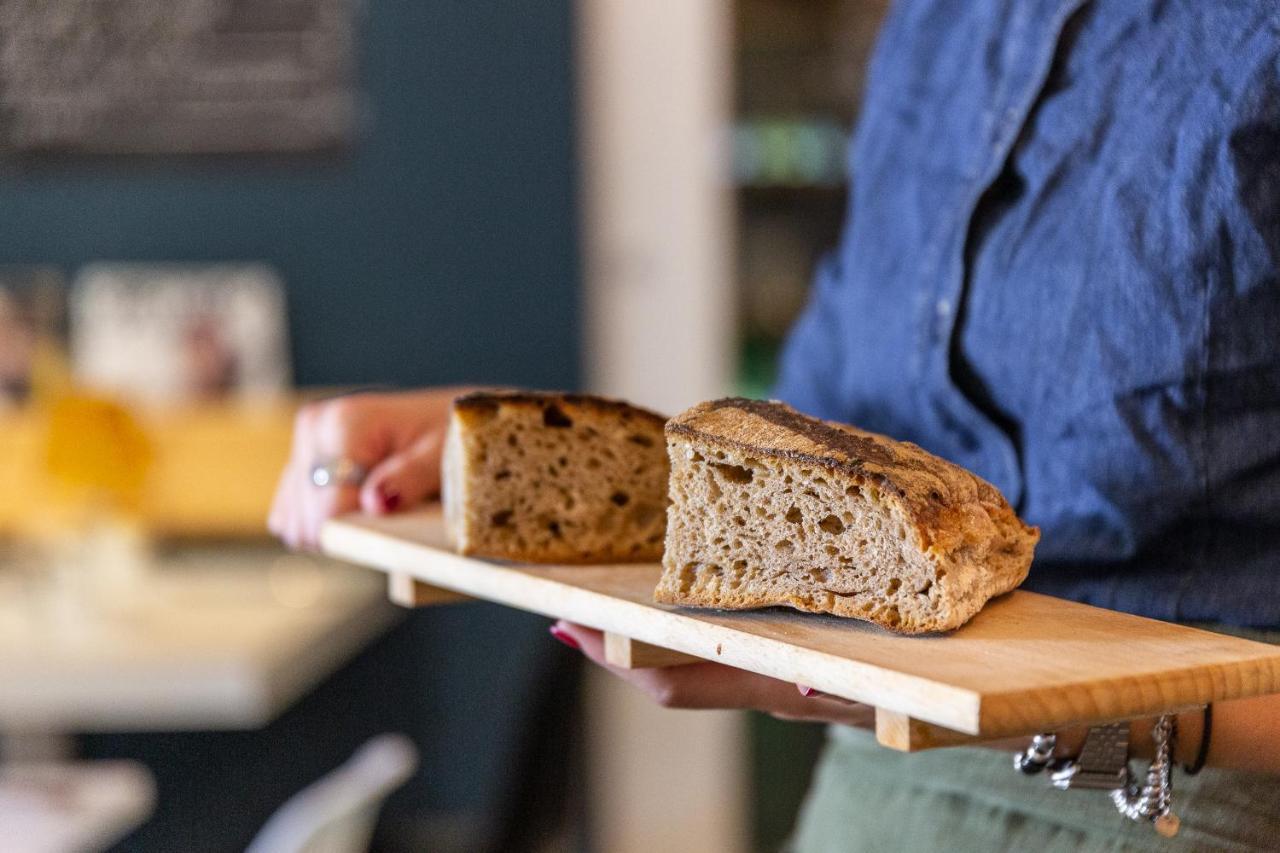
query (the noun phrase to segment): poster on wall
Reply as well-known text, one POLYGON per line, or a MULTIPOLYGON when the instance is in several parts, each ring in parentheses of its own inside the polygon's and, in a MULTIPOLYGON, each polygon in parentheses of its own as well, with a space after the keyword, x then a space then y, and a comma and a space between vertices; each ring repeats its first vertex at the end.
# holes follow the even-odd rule
POLYGON ((275 270, 264 264, 179 264, 95 263, 82 268, 76 276, 70 299, 70 346, 75 379, 85 387, 148 402, 176 402, 237 398, 269 398, 284 394, 291 385, 283 285, 275 270))
POLYGON ((352 143, 358 118, 355 79, 355 17, 359 0, 59 0, 0 0, 0 160, 23 161, 50 155, 171 155, 320 152, 343 149, 352 143))

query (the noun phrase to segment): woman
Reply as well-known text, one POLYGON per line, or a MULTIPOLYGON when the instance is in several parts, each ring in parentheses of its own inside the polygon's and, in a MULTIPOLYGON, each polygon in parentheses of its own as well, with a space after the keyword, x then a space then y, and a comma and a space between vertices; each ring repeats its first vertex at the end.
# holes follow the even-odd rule
MULTIPOLYGON (((852 151, 848 223, 840 248, 822 263, 810 304, 790 338, 776 395, 809 413, 911 440, 992 480, 1043 535, 1028 587, 1161 619, 1206 622, 1232 629, 1280 628, 1280 125, 1280 12, 1273 0, 900 0, 883 26, 852 151)), ((1280 697, 1221 703, 1214 710, 1205 772, 1176 777, 1174 808, 1183 826, 1172 842, 1122 818, 1104 795, 1056 790, 1012 770, 1007 751, 1026 742, 904 756, 879 750, 867 733, 869 709, 709 662, 661 671, 614 671, 669 707, 757 708, 781 717, 837 723, 794 841, 795 850, 962 849, 1266 849, 1280 839, 1280 790, 1266 774, 1280 773, 1280 697)), ((341 399, 303 413, 294 458, 273 513, 273 528, 295 547, 311 544, 324 517, 356 507, 382 513, 434 495, 447 391, 341 399), (359 488, 315 489, 306 479, 315 458, 347 456, 373 471, 359 488)), ((1181 714, 1176 758, 1191 763, 1205 740, 1203 715, 1181 714)), ((603 665, 600 635, 581 626, 557 624, 552 633, 603 665)), ((1076 755, 1085 732, 1059 732, 1058 755, 1076 755)), ((1152 720, 1132 723, 1134 750, 1150 749, 1152 720)))

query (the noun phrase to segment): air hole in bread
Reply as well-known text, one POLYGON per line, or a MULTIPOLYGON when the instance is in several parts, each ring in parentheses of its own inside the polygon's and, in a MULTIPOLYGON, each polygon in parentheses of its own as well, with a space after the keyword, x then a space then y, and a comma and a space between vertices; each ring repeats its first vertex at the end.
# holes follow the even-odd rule
POLYGON ((560 428, 569 428, 573 426, 573 421, 564 412, 560 407, 554 404, 549 404, 543 410, 543 422, 545 426, 560 428))
POLYGON ((506 440, 508 445, 512 447, 516 447, 519 442, 517 436, 513 433, 508 433, 506 440))
POLYGON ((917 590, 917 594, 927 596, 932 588, 933 584, 933 580, 928 580, 917 590))
POLYGON ((511 477, 511 471, 507 469, 503 469, 495 473, 494 478, 497 481, 505 480, 511 477))
POLYGON ((624 507, 630 502, 630 495, 625 492, 619 491, 615 491, 610 496, 610 501, 615 505, 619 507, 624 507))
POLYGON ((738 484, 746 484, 752 481, 754 474, 752 469, 743 466, 719 463, 712 463, 712 467, 726 480, 738 484))
POLYGON ((785 520, 794 524, 800 524, 803 519, 803 515, 800 509, 793 505, 784 516, 785 520))
POLYGON ((794 543, 789 539, 783 539, 776 542, 774 546, 776 551, 783 552, 791 552, 794 548, 794 543))
POLYGON ((746 527, 746 521, 743 517, 739 515, 735 515, 733 518, 734 523, 741 527, 746 527))
POLYGON ((886 594, 891 595, 895 594, 901 586, 901 579, 896 577, 895 578, 891 578, 886 588, 886 594))
POLYGON ((845 528, 844 523, 834 515, 827 515, 820 521, 818 526, 824 531, 829 534, 835 535, 843 532, 845 528))
POLYGON ((627 440, 635 444, 645 447, 652 447, 654 443, 652 439, 647 436, 635 434, 628 436, 627 440))
POLYGON ((561 538, 561 527, 558 521, 550 521, 547 525, 548 530, 554 538, 561 538))
POLYGON ((491 523, 496 526, 505 526, 509 524, 514 514, 514 510, 510 509, 506 509, 491 514, 491 523))

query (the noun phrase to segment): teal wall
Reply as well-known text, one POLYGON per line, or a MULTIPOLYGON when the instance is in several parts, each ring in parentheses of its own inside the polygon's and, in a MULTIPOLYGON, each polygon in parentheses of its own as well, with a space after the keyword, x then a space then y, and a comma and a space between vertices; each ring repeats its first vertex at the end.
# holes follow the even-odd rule
POLYGON ((296 376, 301 384, 366 383, 416 384, 467 379, 539 386, 572 386, 578 381, 578 273, 575 231, 570 3, 469 3, 440 0, 367 0, 362 17, 361 78, 370 120, 354 150, 336 157, 289 162, 234 158, 190 162, 64 164, 18 174, 0 172, 0 262, 53 262, 69 268, 90 260, 266 260, 276 265, 287 281, 296 376))

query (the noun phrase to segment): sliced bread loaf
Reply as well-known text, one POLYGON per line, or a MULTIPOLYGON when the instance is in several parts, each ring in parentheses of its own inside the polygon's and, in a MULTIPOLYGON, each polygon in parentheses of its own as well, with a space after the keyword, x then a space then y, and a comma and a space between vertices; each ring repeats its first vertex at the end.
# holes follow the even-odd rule
POLYGON ((536 562, 598 562, 659 560, 663 549, 668 463, 661 416, 619 401, 584 395, 531 392, 478 392, 459 398, 454 404, 443 458, 442 495, 447 530, 460 553, 536 562))
POLYGON ((900 633, 946 631, 963 625, 992 597, 1013 589, 1026 577, 1040 531, 1021 522, 996 488, 969 472, 913 445, 847 426, 807 417, 780 403, 730 399, 700 404, 671 420, 665 429, 672 468, 664 571, 654 597, 660 602, 741 610, 777 605, 868 620, 900 633))

